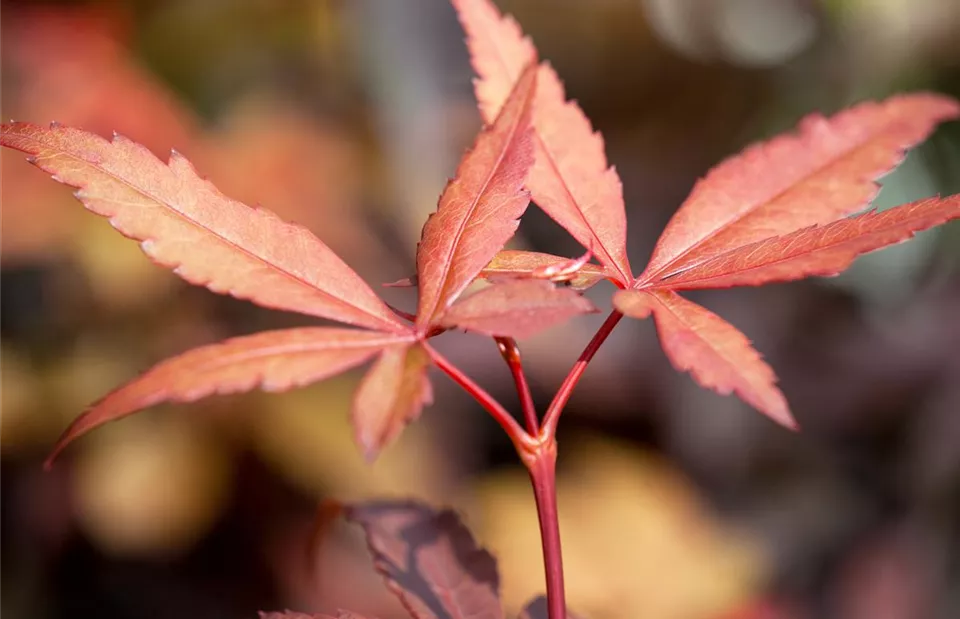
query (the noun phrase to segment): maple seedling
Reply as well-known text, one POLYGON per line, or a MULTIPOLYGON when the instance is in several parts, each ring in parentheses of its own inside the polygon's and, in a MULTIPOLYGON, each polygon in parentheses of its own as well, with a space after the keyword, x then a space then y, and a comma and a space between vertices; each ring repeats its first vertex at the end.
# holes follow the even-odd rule
MULTIPOLYGON (((938 123, 960 116, 958 102, 936 94, 910 94, 853 107, 830 118, 814 115, 803 120, 798 130, 752 146, 721 163, 700 180, 664 230, 645 269, 635 277, 626 250, 626 221, 620 178, 605 158, 603 141, 576 103, 566 100, 562 83, 512 18, 502 16, 488 0, 452 0, 467 35, 480 111, 486 124, 440 197, 437 211, 427 219, 416 255, 416 277, 395 284, 419 287, 416 315, 394 310, 310 231, 225 197, 175 151, 166 163, 122 135, 108 140, 79 129, 14 122, 2 125, 2 145, 28 153, 30 162, 71 187, 87 209, 107 218, 119 232, 139 242, 145 254, 187 281, 264 306, 341 322, 350 327, 318 326, 263 332, 201 347, 165 361, 91 405, 62 435, 47 464, 69 443, 97 426, 163 402, 190 402, 212 394, 253 390, 281 391, 315 382, 374 360, 355 393, 351 416, 357 444, 373 460, 433 398, 427 369, 435 365, 471 395, 505 430, 530 474, 538 510, 546 574, 546 597, 532 601, 520 617, 566 618, 555 474, 557 421, 586 367, 623 316, 653 319, 669 361, 705 387, 740 398, 785 427, 798 427, 772 372, 744 334, 718 316, 677 294, 680 290, 756 285, 841 273, 858 256, 960 216, 960 196, 933 197, 879 212, 867 209, 878 191, 876 179, 899 165, 906 149, 925 139, 938 123), (612 311, 577 359, 542 416, 534 407, 516 340, 597 308, 579 293, 606 279, 615 285, 612 311), (520 399, 523 425, 492 396, 430 345, 430 338, 454 328, 493 338, 513 377, 520 399), (504 249, 531 199, 588 250, 579 259, 504 249), (491 285, 464 297, 476 278, 490 279, 491 285)), ((454 514, 413 502, 377 502, 345 506, 346 516, 364 529, 376 566, 413 617, 503 617, 495 560, 478 546, 454 514)), ((304 617, 290 612, 263 617, 304 617)), ((340 619, 360 617, 341 610, 340 619)))

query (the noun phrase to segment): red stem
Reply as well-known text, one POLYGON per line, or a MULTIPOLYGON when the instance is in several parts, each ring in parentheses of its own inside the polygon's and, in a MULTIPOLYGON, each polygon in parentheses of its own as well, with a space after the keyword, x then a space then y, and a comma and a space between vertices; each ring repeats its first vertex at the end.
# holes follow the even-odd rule
POLYGON ((532 394, 523 369, 520 351, 515 339, 510 337, 494 337, 500 352, 507 364, 513 377, 520 401, 528 433, 534 437, 539 431, 539 422, 532 396, 532 394))
POLYGON ((585 348, 565 379, 547 410, 540 432, 541 439, 555 437, 557 425, 562 411, 589 363, 603 343, 624 315, 614 309, 585 348))
POLYGON ((548 619, 566 619, 566 608, 561 545, 556 492, 556 469, 557 447, 555 436, 560 415, 589 363, 623 316, 620 312, 613 310, 587 345, 563 382, 545 414, 543 423, 537 432, 537 418, 516 343, 510 338, 495 338, 502 354, 511 370, 521 401, 529 433, 523 429, 501 404, 430 346, 426 347, 437 366, 462 387, 493 416, 510 437, 531 478, 537 509, 542 543, 547 593, 548 619))
POLYGON ((498 422, 510 438, 519 453, 524 453, 537 448, 538 444, 535 438, 526 432, 513 417, 497 400, 432 347, 425 343, 425 347, 435 364, 490 413, 493 418, 498 422))
POLYGON ((566 619, 566 609, 562 555, 557 503, 556 480, 556 463, 557 451, 556 442, 552 439, 539 445, 537 450, 521 455, 530 475, 537 507, 541 537, 545 571, 548 614, 548 619, 566 619))

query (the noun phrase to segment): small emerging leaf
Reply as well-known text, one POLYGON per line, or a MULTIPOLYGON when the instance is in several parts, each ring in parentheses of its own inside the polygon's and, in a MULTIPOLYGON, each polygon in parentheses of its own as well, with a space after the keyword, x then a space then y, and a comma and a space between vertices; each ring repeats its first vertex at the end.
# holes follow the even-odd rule
POLYGON ((417 270, 420 292, 416 326, 421 333, 429 329, 514 233, 518 225, 518 220, 528 205, 529 197, 523 186, 530 166, 533 162, 533 148, 530 129, 530 109, 536 86, 536 69, 532 66, 520 76, 503 110, 494 123, 480 134, 472 151, 466 154, 458 167, 455 179, 448 184, 440 199, 437 211, 426 221, 417 254, 417 270))
POLYGON ((516 280, 497 283, 476 293, 452 306, 443 316, 442 325, 449 327, 457 327, 487 335, 524 339, 579 314, 592 313, 599 311, 592 303, 572 290, 556 287, 550 282, 539 280, 516 280))
MULTIPOLYGON (((574 259, 538 252, 515 250, 502 250, 495 255, 479 274, 477 278, 494 279, 510 278, 525 279, 542 279, 562 283, 573 290, 582 291, 590 288, 606 278, 615 279, 614 275, 601 266, 587 262, 580 258, 574 259)), ((384 287, 405 288, 417 286, 419 281, 416 275, 383 284, 384 287)))
POLYGON ((572 273, 568 271, 569 267, 577 263, 580 259, 571 259, 539 252, 511 250, 504 250, 497 253, 479 275, 491 279, 504 277, 513 278, 527 278, 548 279, 552 281, 561 281, 570 288, 577 291, 583 291, 608 278, 615 278, 604 267, 590 263, 578 264, 572 273), (568 274, 561 278, 548 276, 552 269, 563 271, 568 274))
POLYGON ((385 347, 380 357, 364 378, 355 396, 352 417, 356 441, 369 461, 374 460, 381 450, 392 442, 406 425, 418 417, 423 407, 432 403, 432 389, 427 376, 427 369, 431 363, 429 355, 420 344, 385 347))
POLYGON ((652 283, 650 287, 666 287, 674 289, 715 288, 728 286, 759 285, 777 281, 789 281, 813 275, 830 276, 838 274, 848 267, 858 255, 910 239, 915 233, 960 217, 960 194, 944 198, 931 198, 879 212, 874 211, 825 225, 803 229, 790 234, 771 238, 724 253, 681 272, 667 280, 652 283))
POLYGON ((960 106, 954 100, 935 94, 912 94, 893 97, 882 103, 866 102, 827 119, 815 114, 803 120, 796 135, 785 135, 752 146, 714 168, 696 186, 662 233, 640 282, 666 278, 725 251, 813 225, 825 224, 866 208, 878 192, 877 179, 899 165, 906 149, 925 139, 937 124, 960 115, 960 106))
POLYGON ((314 327, 264 332, 194 349, 158 364, 139 377, 120 387, 94 404, 74 421, 62 435, 47 462, 48 467, 63 448, 78 437, 103 424, 163 402, 192 402, 210 395, 244 392, 259 387, 266 391, 277 392, 303 386, 329 377, 361 364, 382 349, 413 339, 410 335, 391 334, 349 329, 314 327))
POLYGON ((199 177, 190 162, 174 151, 166 165, 144 147, 117 134, 111 142, 91 133, 54 124, 47 128, 25 123, 2 124, 0 144, 28 153, 30 161, 62 183, 79 188, 75 194, 88 210, 107 218, 121 233, 140 242, 142 250, 157 263, 172 269, 186 281, 271 308, 298 312, 380 330, 401 332, 407 329, 354 271, 305 228, 284 222, 267 209, 249 207, 224 196, 212 184, 199 177))
MULTIPOLYGON (((537 94, 534 104, 533 117, 536 139, 536 157, 527 185, 535 202, 585 247, 593 250, 600 262, 610 268, 616 279, 625 284, 633 280, 626 250, 626 221, 621 181, 614 168, 608 166, 602 138, 575 102, 566 100, 563 86, 554 70, 545 64, 539 68, 537 94)), ((452 0, 467 36, 473 66, 478 76, 475 86, 479 106, 484 119, 489 123, 503 106, 511 86, 528 64, 536 60, 536 51, 530 40, 524 37, 517 23, 510 16, 502 17, 490 0, 452 0)))
POLYGON ((643 319, 653 312, 661 344, 674 367, 680 371, 689 371, 699 384, 725 395, 735 392, 740 398, 782 425, 794 430, 798 427, 790 412, 784 396, 775 385, 776 379, 774 372, 763 360, 743 333, 704 307, 684 299, 672 291, 653 291, 621 290, 614 295, 614 305, 620 311, 634 318, 643 319))
POLYGON ((478 547, 470 533, 455 513, 449 510, 437 511, 421 503, 381 501, 347 506, 347 518, 363 528, 376 568, 384 578, 389 589, 399 597, 402 603, 415 619, 503 619, 499 597, 499 580, 495 559, 486 551, 478 547))

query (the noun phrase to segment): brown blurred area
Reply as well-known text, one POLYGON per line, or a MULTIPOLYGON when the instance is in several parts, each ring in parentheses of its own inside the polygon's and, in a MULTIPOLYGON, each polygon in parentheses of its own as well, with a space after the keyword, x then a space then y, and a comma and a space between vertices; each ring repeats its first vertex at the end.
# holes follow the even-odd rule
MULTIPOLYGON (((366 466, 351 441, 346 413, 357 373, 283 395, 248 394, 152 410, 106 427, 79 441, 49 474, 40 465, 60 430, 92 400, 168 355, 233 335, 311 322, 190 287, 145 256, 15 152, 2 151, 0 518, 0 612, 9 619, 242 618, 264 608, 327 612, 342 606, 388 619, 405 615, 381 587, 356 533, 339 524, 315 525, 321 500, 410 495, 460 508, 479 539, 499 557, 508 614, 543 589, 535 511, 525 475, 495 424, 440 374, 433 375, 438 400, 374 466, 366 466)), ((735 399, 708 393, 668 367, 649 322, 622 323, 589 370, 561 422, 560 507, 570 606, 590 619, 951 618, 960 614, 960 231, 956 224, 863 259, 841 278, 691 295, 744 330, 774 367, 804 433, 789 434, 735 399)), ((0 9, 3 118, 74 125, 106 135, 117 130, 163 156, 175 146, 226 194, 305 224, 373 284, 409 276, 421 224, 479 125, 462 31, 443 0, 135 0, 128 2, 2 2, 0 9)), ((633 266, 639 271, 659 232, 699 176, 728 153, 793 126, 803 114, 915 88, 960 95, 960 4, 951 0, 500 0, 501 9, 514 13, 606 138, 608 153, 624 180, 633 266)), ((882 182, 881 207, 960 189, 960 123, 949 123, 882 182)), ((587 317, 522 344, 538 403, 543 407, 602 317, 587 317)), ((516 396, 492 342, 453 333, 437 341, 442 350, 513 408, 516 396)), ((514 245, 568 255, 580 252, 561 229, 532 207, 514 245)), ((383 293, 401 308, 414 306, 413 292, 390 289, 383 293)), ((600 285, 589 294, 606 308, 610 290, 600 285)))

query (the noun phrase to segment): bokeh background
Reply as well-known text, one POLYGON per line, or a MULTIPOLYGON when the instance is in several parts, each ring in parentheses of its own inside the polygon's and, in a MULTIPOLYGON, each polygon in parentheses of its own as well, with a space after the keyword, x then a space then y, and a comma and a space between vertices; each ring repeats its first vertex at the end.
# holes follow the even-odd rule
MULTIPOLYGON (((364 464, 350 438, 346 412, 357 373, 283 395, 250 394, 149 411, 106 427, 77 443, 50 474, 39 465, 63 427, 92 400, 166 356, 225 337, 310 322, 193 288, 149 260, 16 152, 2 151, 2 411, 0 612, 8 619, 239 619, 268 608, 325 611, 346 607, 387 619, 405 616, 380 585, 357 533, 339 524, 315 525, 321 500, 410 495, 457 508, 500 561, 505 601, 511 613, 543 588, 535 513, 525 474, 496 425, 442 375, 433 376, 438 400, 373 467, 364 464)), ((592 619, 907 619, 960 617, 960 227, 952 225, 864 259, 840 278, 690 295, 746 331, 776 370, 804 433, 787 433, 736 399, 714 395, 671 369, 658 346, 652 322, 624 321, 595 360, 561 422, 560 504, 570 606, 592 619)), ((2 0, 2 117, 39 122, 55 120, 105 134, 118 130, 162 156, 174 146, 228 195, 307 225, 373 284, 410 275, 420 226, 479 126, 462 32, 449 5, 441 0, 143 0, 127 2, 13 2, 2 0)), ((661 229, 698 177, 728 153, 793 126, 802 115, 919 87, 960 96, 960 3, 952 0, 500 0, 501 8, 515 14, 606 138, 609 156, 625 181, 631 256, 640 268, 661 229)), ((960 189, 960 123, 949 123, 882 181, 881 207, 960 189)), ((522 345, 538 403, 544 405, 602 317, 584 317, 522 345)), ((516 399, 494 345, 485 339, 454 334, 438 339, 441 349, 512 407, 516 399)), ((514 246, 571 255, 581 252, 559 227, 531 207, 514 246)), ((412 291, 387 290, 390 301, 413 307, 412 291)), ((589 294, 605 308, 611 291, 603 284, 589 294)))

